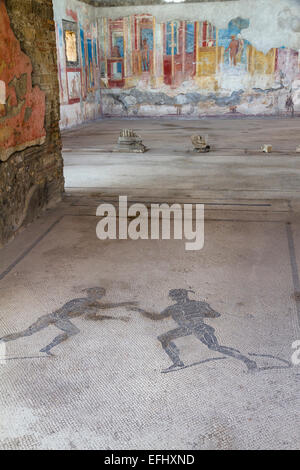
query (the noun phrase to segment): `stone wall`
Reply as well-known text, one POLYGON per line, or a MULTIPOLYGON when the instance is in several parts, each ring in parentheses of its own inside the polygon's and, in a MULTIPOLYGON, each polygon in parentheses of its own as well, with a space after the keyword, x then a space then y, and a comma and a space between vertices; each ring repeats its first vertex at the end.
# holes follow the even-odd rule
POLYGON ((9 241, 21 228, 31 221, 45 208, 60 200, 63 190, 63 163, 61 153, 61 140, 59 128, 59 88, 57 74, 56 39, 52 4, 52 0, 0 0, 0 42, 2 46, 0 53, 0 246, 9 241))

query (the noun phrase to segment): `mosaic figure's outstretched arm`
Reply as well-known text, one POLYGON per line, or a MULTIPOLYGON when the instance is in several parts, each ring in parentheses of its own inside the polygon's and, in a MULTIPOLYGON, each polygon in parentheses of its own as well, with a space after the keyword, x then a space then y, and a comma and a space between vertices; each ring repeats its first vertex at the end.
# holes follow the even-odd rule
POLYGON ((143 315, 143 316, 152 320, 157 321, 167 318, 171 315, 171 312, 169 308, 166 308, 163 312, 159 314, 151 312, 146 311, 143 309, 137 307, 134 307, 129 309, 140 313, 143 315))
POLYGON ((102 310, 111 309, 121 307, 135 307, 138 303, 139 302, 129 301, 131 302, 127 301, 129 302, 111 303, 103 304, 99 304, 98 308, 102 310))

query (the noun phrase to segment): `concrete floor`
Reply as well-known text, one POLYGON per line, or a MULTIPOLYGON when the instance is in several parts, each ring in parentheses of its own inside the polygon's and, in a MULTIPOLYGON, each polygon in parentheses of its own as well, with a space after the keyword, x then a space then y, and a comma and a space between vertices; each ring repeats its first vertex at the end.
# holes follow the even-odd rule
POLYGON ((194 155, 180 149, 190 145, 183 129, 196 129, 196 123, 189 121, 156 121, 120 122, 111 120, 92 124, 64 134, 67 193, 63 202, 31 225, 0 253, 0 336, 13 339, 6 343, 6 361, 0 364, 0 449, 299 449, 300 420, 299 413, 299 366, 291 365, 292 343, 300 338, 300 302, 299 265, 300 261, 299 172, 300 156, 291 152, 297 145, 298 120, 199 121, 211 136, 214 132, 213 146, 223 145, 223 149, 207 155, 194 155), (118 194, 127 194, 131 201, 206 202, 205 245, 202 251, 186 252, 183 241, 145 241, 120 240, 101 241, 96 238, 96 207, 103 201, 117 202, 118 194), (241 351, 242 355, 257 364, 257 369, 249 371, 245 361, 208 348, 196 335, 182 336, 174 340, 185 368, 167 370, 172 363, 162 346, 162 335, 179 327, 172 317, 154 321, 142 315, 137 308, 158 314, 175 303, 169 296, 170 289, 187 289, 191 300, 206 301, 220 317, 205 319, 205 323, 214 329, 219 344, 241 351), (124 155, 108 153, 120 128, 127 126, 141 131, 152 150, 143 155, 124 155), (66 302, 89 296, 85 289, 97 286, 105 289, 98 322, 93 312, 94 299, 82 300, 84 309, 76 308, 76 301, 56 313, 66 302), (57 318, 67 311, 72 315, 72 336, 52 349, 53 356, 41 351, 61 332, 71 330, 57 318), (266 157, 253 151, 270 138, 278 152, 266 157), (285 143, 279 131, 284 126, 288 152, 284 153, 285 143), (245 155, 242 151, 243 142, 254 153, 245 155), (236 129, 236 139, 230 138, 230 129, 236 129), (136 302, 136 306, 115 305, 136 302), (26 330, 19 339, 16 333, 26 330))

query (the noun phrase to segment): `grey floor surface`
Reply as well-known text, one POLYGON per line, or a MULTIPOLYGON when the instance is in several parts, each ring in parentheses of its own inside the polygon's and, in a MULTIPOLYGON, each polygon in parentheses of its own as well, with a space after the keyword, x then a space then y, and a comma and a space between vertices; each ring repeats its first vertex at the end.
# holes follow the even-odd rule
MULTIPOLYGON (((111 154, 108 148, 120 127, 136 128, 137 124, 112 120, 92 124, 64 134, 67 192, 63 202, 43 215, 0 251, 0 337, 14 339, 0 344, 0 449, 299 449, 300 424, 299 413, 300 368, 291 363, 292 343, 300 338, 300 300, 299 267, 300 260, 299 175, 300 156, 295 153, 297 120, 265 121, 270 133, 265 139, 256 120, 233 121, 239 133, 249 131, 246 143, 238 133, 233 151, 197 156, 186 151, 178 154, 185 128, 194 133, 199 123, 164 121, 164 127, 158 122, 139 121, 140 133, 145 133, 145 142, 154 146, 147 154, 139 156, 111 154), (184 241, 142 240, 98 240, 96 236, 96 208, 103 201, 117 204, 119 194, 128 194, 129 201, 205 203, 205 245, 202 251, 185 252, 184 241), (142 315, 136 308, 158 314, 170 307, 169 311, 176 311, 176 301, 168 295, 172 289, 191 290, 188 301, 196 324, 202 313, 194 309, 196 301, 208 304, 220 316, 203 319, 209 332, 213 329, 219 344, 240 351, 243 357, 256 362, 257 368, 249 371, 245 361, 207 347, 194 329, 190 335, 178 335, 173 341, 184 367, 168 371, 172 362, 161 344, 178 325, 172 316, 155 321, 142 315), (287 131, 272 142, 279 152, 266 157, 254 151, 257 145, 274 136, 286 124, 287 131), (42 351, 56 336, 67 333, 69 337, 51 349, 52 356, 42 351), (100 309, 86 290, 94 287, 103 288, 100 309), (253 147, 254 156, 241 153, 242 146, 253 147), (164 137, 150 136, 150 124, 164 137), (100 142, 106 152, 97 154, 100 142), (284 155, 285 144, 290 147, 284 155)), ((215 145, 230 144, 230 121, 206 122, 207 134, 216 133, 215 145)))

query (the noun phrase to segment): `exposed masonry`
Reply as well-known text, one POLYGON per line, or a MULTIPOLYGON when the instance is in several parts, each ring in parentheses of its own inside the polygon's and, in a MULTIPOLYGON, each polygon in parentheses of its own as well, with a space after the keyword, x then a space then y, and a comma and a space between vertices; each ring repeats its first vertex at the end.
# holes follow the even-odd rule
MULTIPOLYGON (((43 209, 59 200, 63 190, 63 165, 61 153, 61 141, 59 129, 59 92, 57 76, 56 44, 52 5, 51 0, 5 0, 0 0, 2 20, 8 12, 10 24, 4 28, 4 33, 10 36, 9 42, 21 56, 27 69, 23 73, 15 56, 15 67, 19 67, 10 81, 1 86, 1 96, 7 98, 9 89, 12 98, 0 104, 0 134, 6 132, 8 139, 9 125, 13 119, 19 119, 13 128, 20 133, 21 140, 16 140, 15 146, 9 146, 0 163, 0 247, 14 236, 20 228, 33 220, 43 209), (39 138, 39 128, 44 129, 39 138), (29 82, 32 78, 32 89, 29 82), (43 105, 41 100, 44 100, 44 112, 43 105), (28 133, 25 139, 23 134, 28 133)), ((4 66, 11 70, 10 57, 4 60, 4 66)), ((0 39, 6 41, 5 36, 0 39)))

